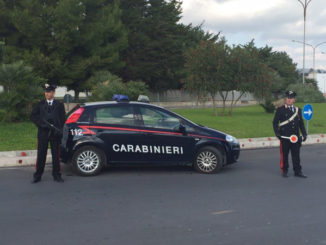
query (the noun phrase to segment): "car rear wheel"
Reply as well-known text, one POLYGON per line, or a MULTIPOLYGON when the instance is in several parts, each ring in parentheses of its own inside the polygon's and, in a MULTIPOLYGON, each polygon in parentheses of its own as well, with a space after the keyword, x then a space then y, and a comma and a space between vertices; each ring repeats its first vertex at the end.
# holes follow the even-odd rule
POLYGON ((79 175, 87 176, 91 176, 98 175, 101 171, 105 164, 105 156, 103 152, 99 149, 97 147, 91 146, 84 146, 80 148, 74 153, 72 160, 72 164, 74 168, 79 175))
POLYGON ((194 162, 194 167, 198 172, 203 173, 209 174, 214 173, 220 171, 223 165, 223 158, 221 152, 217 149, 213 147, 209 146, 200 149, 196 155, 194 162))

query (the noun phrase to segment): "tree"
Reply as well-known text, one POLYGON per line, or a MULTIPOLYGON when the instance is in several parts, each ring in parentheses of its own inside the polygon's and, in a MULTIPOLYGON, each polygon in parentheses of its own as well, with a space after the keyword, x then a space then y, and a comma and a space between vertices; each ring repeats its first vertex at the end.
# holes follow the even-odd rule
POLYGON ((183 38, 183 44, 182 42, 183 50, 187 52, 188 49, 197 47, 200 43, 202 41, 206 41, 217 42, 220 36, 220 32, 216 34, 206 31, 203 30, 203 23, 194 27, 192 24, 187 25, 181 24, 180 23, 181 29, 181 34, 183 38))
POLYGON ((180 73, 181 75, 180 83, 181 89, 185 88, 189 92, 195 95, 198 101, 206 98, 207 94, 206 90, 202 88, 202 85, 200 81, 195 79, 188 79, 186 84, 184 78, 187 77, 187 59, 189 59, 189 53, 200 45, 201 41, 217 42, 221 33, 216 34, 205 32, 202 27, 203 24, 196 26, 190 25, 182 25, 182 30, 183 42, 182 46, 184 55, 183 56, 183 62, 184 66, 180 73))
POLYGON ((259 83, 260 79, 261 70, 264 67, 259 57, 259 50, 255 46, 253 39, 252 41, 245 45, 240 45, 234 46, 231 50, 231 64, 230 62, 232 81, 229 87, 231 91, 231 105, 229 111, 229 115, 232 115, 233 108, 241 98, 246 92, 254 92, 260 87, 261 87, 259 83), (233 91, 238 91, 240 94, 236 99, 233 91))
POLYGON ((118 0, 99 0, 95 1, 91 0, 61 0, 59 1, 24 0, 11 4, 7 3, 6 8, 11 13, 9 20, 12 26, 12 31, 7 33, 8 46, 10 47, 10 55, 12 60, 22 59, 32 66, 41 75, 52 82, 62 85, 66 85, 70 89, 75 90, 76 97, 78 98, 79 91, 89 89, 87 81, 95 71, 104 69, 113 72, 118 72, 124 65, 120 58, 120 52, 127 47, 127 34, 121 22, 121 13, 118 0))
MULTIPOLYGON (((201 41, 200 45, 196 48, 190 50, 186 55, 186 65, 187 77, 185 80, 185 88, 191 91, 197 91, 200 93, 205 93, 209 94, 211 98, 213 103, 214 111, 215 116, 217 116, 216 99, 216 95, 219 91, 221 96, 223 95, 222 91, 227 87, 230 80, 229 74, 228 53, 228 48, 224 39, 221 39, 219 42, 201 41)), ((224 113, 224 109, 222 113, 224 113)), ((224 106, 225 109, 225 103, 224 106)))
POLYGON ((278 74, 274 78, 273 84, 270 88, 274 98, 278 98, 279 95, 283 94, 285 89, 291 84, 296 82, 299 77, 298 73, 296 69, 296 65, 286 52, 273 51, 271 47, 266 46, 259 49, 259 59, 278 74))
POLYGON ((139 81, 129 81, 124 83, 121 78, 115 75, 108 73, 100 72, 96 73, 92 79, 96 79, 98 80, 92 90, 92 95, 90 99, 93 101, 99 101, 112 100, 113 94, 123 94, 128 95, 130 100, 136 100, 140 94, 147 95, 149 94, 148 90, 148 86, 143 82, 139 81))
MULTIPOLYGON (((306 84, 310 84, 315 90, 319 90, 318 85, 318 81, 317 81, 313 79, 305 78, 305 82, 306 84)), ((302 84, 302 79, 300 79, 296 82, 302 84)))
POLYGON ((3 85, 4 91, 0 93, 0 105, 5 110, 1 121, 21 121, 26 119, 29 115, 33 103, 40 99, 42 92, 41 84, 45 80, 37 76, 30 66, 25 66, 22 61, 11 64, 2 64, 0 68, 0 85, 3 85))
POLYGON ((128 28, 128 33, 129 47, 123 53, 123 59, 126 63, 125 67, 119 75, 126 81, 131 80, 140 80, 145 81, 152 90, 159 91, 174 88, 180 88, 181 73, 184 65, 183 52, 183 46, 182 26, 178 23, 181 18, 181 2, 176 0, 167 1, 163 0, 122 0, 121 3, 123 24, 128 28))
POLYGON ((319 90, 317 86, 317 89, 313 83, 304 83, 306 84, 300 83, 296 83, 294 84, 290 84, 288 88, 286 89, 296 91, 297 94, 296 99, 297 102, 312 103, 318 103, 325 102, 325 97, 324 97, 322 92, 320 91, 319 90))

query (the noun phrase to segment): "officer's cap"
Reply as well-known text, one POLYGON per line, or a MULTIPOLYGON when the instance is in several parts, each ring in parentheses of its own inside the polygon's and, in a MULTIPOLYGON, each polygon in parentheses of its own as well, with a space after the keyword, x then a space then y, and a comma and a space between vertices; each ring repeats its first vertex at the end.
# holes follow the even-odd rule
POLYGON ((55 85, 51 84, 45 84, 44 87, 44 91, 47 92, 55 91, 56 87, 55 85))
POLYGON ((287 92, 285 93, 287 98, 295 98, 296 94, 294 91, 288 90, 289 91, 285 91, 287 92))

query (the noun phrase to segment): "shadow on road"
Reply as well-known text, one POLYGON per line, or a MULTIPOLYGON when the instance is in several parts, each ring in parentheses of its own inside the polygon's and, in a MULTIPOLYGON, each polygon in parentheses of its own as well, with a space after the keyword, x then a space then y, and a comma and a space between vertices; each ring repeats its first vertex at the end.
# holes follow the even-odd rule
MULTIPOLYGON (((186 174, 201 174, 194 170, 192 166, 186 165, 155 165, 155 166, 147 164, 139 164, 135 165, 129 164, 117 164, 119 165, 109 166, 103 169, 100 175, 104 175, 129 174, 186 174)), ((237 169, 235 165, 226 166, 219 172, 214 175, 220 175, 229 174, 233 172, 237 169)), ((73 167, 70 165, 63 165, 63 173, 68 176, 78 176, 74 171, 73 167)))

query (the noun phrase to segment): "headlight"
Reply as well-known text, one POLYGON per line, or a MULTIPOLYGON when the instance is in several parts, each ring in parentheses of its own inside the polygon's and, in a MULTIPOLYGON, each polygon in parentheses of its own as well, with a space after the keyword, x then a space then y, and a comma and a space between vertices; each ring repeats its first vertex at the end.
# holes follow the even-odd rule
POLYGON ((230 143, 238 143, 238 140, 234 137, 230 135, 226 135, 226 141, 230 143))

